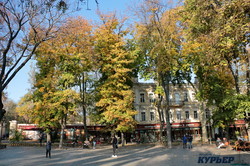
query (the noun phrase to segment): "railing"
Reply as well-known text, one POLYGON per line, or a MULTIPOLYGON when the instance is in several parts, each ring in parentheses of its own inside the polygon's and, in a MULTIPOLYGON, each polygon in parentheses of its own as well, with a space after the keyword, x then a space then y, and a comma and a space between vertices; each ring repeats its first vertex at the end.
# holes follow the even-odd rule
POLYGON ((185 102, 186 101, 170 101, 169 105, 170 103, 170 107, 180 107, 184 106, 185 102))

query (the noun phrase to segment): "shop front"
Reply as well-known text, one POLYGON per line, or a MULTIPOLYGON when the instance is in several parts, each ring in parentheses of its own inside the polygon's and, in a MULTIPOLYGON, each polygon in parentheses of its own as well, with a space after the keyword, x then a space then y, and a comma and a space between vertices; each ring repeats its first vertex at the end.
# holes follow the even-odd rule
POLYGON ((186 135, 191 135, 193 136, 193 140, 196 141, 200 140, 201 138, 201 126, 200 122, 188 122, 184 123, 173 123, 171 124, 172 134, 173 141, 181 141, 183 136, 186 135))
POLYGON ((159 139, 160 128, 160 124, 138 124, 135 131, 135 138, 132 139, 134 140, 139 143, 140 143, 157 142, 159 139))

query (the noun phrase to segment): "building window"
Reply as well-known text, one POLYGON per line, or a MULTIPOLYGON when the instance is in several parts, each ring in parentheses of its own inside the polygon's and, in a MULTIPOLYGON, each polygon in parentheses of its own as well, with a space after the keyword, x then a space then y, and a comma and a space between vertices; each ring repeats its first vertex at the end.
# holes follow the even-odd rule
POLYGON ((149 99, 150 103, 153 103, 154 101, 154 96, 151 92, 149 95, 149 99))
POLYGON ((189 119, 189 111, 185 111, 186 120, 187 119, 189 119))
POLYGON ((184 101, 187 102, 188 100, 188 93, 186 91, 184 94, 184 101))
POLYGON ((198 111, 194 111, 194 119, 198 119, 198 111))
POLYGON ((177 111, 176 113, 178 121, 179 120, 181 120, 181 111, 177 111))
POLYGON ((145 112, 141 112, 141 121, 146 121, 146 116, 145 112))
POLYGON ((154 112, 150 112, 150 120, 153 121, 154 121, 155 117, 155 116, 154 112))
POLYGON ((140 96, 140 102, 144 103, 145 101, 145 97, 144 93, 141 93, 140 96))
POLYGON ((181 103, 181 99, 179 93, 175 93, 175 104, 180 104, 181 103))
POLYGON ((209 119, 210 117, 210 110, 208 109, 206 109, 205 114, 206 119, 209 119))

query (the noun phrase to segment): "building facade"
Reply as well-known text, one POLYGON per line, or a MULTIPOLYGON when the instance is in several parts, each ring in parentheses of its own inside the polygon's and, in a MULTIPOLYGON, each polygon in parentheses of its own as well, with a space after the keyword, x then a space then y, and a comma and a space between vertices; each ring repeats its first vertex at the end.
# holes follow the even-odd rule
MULTIPOLYGON (((155 94, 156 87, 156 83, 145 83, 135 82, 133 87, 135 95, 135 99, 134 106, 138 113, 135 117, 138 123, 135 133, 136 137, 148 141, 154 141, 159 139, 160 125, 160 118, 163 124, 163 129, 167 128, 166 127, 165 119, 166 101, 164 96, 159 96, 155 94), (159 98, 163 98, 159 105, 159 98)), ((192 134, 195 141, 201 139, 201 125, 200 110, 200 106, 199 102, 195 98, 195 92, 191 85, 183 84, 182 86, 176 85, 177 86, 170 85, 170 120, 172 132, 172 140, 181 140, 184 134, 192 134)))

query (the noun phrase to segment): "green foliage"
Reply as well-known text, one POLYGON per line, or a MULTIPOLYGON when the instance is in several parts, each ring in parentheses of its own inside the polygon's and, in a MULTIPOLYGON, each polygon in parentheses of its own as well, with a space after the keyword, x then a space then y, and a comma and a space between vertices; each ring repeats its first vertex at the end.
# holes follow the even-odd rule
POLYGON ((51 128, 66 125, 67 116, 76 114, 76 107, 80 100, 80 95, 72 88, 79 84, 79 78, 84 70, 89 70, 91 65, 88 54, 91 48, 90 35, 91 27, 86 20, 79 18, 66 20, 65 24, 61 25, 60 30, 58 33, 58 37, 42 44, 40 48, 36 52, 37 68, 39 69, 36 73, 36 82, 34 85, 34 91, 32 95, 34 120, 41 127, 48 132, 51 128), (87 66, 83 66, 86 62, 87 66))
POLYGON ((164 88, 163 90, 162 86, 157 86, 155 92, 153 92, 157 95, 164 96, 164 88))
POLYGON ((244 95, 237 95, 229 94, 219 105, 219 106, 215 108, 212 119, 214 120, 214 124, 217 126, 225 127, 226 126, 232 125, 236 119, 242 119, 246 118, 246 114, 250 111, 250 96, 244 95))
POLYGON ((248 56, 246 53, 246 47, 249 43, 250 39, 248 34, 249 32, 249 13, 250 7, 248 2, 244 0, 234 0, 230 1, 224 0, 220 1, 208 0, 186 0, 184 4, 183 9, 180 13, 183 21, 181 25, 185 28, 185 37, 186 41, 183 46, 184 60, 192 66, 193 70, 199 81, 199 91, 197 96, 200 101, 207 101, 207 104, 215 106, 212 119, 214 120, 214 124, 218 126, 227 127, 237 119, 241 119, 245 117, 246 111, 249 111, 249 97, 245 95, 242 95, 246 93, 240 90, 240 85, 245 86, 248 78, 246 77, 248 70, 243 66, 249 66, 248 56))
POLYGON ((247 64, 247 60, 246 47, 250 40, 248 33, 249 29, 249 10, 250 8, 248 4, 245 0, 222 1, 204 0, 186 0, 182 12, 180 12, 183 20, 183 24, 186 30, 186 38, 188 44, 192 49, 195 43, 197 48, 201 48, 199 53, 186 47, 183 48, 189 49, 189 53, 194 59, 190 61, 193 65, 194 71, 199 78, 199 82, 208 81, 210 77, 206 75, 214 75, 219 78, 224 82, 221 86, 226 83, 228 85, 231 83, 235 88, 236 92, 240 93, 239 85, 241 80, 239 78, 240 74, 245 74, 248 70, 243 70, 243 66, 247 64))
POLYGON ((103 23, 95 32, 95 50, 99 64, 101 76, 99 84, 97 90, 99 93, 99 100, 96 104, 100 113, 99 123, 106 125, 108 129, 112 131, 114 130, 124 132, 134 129, 135 123, 133 116, 137 113, 133 109, 133 92, 131 86, 131 82, 130 78, 132 71, 132 65, 135 59, 133 48, 132 50, 127 49, 124 37, 128 32, 125 30, 121 30, 121 25, 122 25, 114 15, 106 16, 102 15, 103 23))
POLYGON ((23 137, 22 132, 20 132, 17 130, 11 130, 10 133, 10 141, 13 142, 19 142, 23 140, 24 139, 24 135, 23 137))

